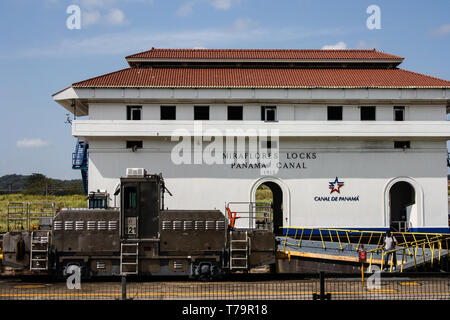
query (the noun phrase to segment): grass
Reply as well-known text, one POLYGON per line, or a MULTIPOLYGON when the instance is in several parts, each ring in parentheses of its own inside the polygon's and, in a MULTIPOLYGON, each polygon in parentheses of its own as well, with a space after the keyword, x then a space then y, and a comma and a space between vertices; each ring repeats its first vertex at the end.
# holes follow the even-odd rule
POLYGON ((34 195, 14 194, 8 194, 6 195, 0 195, 0 232, 5 232, 7 224, 6 223, 8 208, 8 203, 50 203, 54 202, 57 207, 87 207, 87 201, 85 195, 79 195, 57 196, 38 196, 34 195))

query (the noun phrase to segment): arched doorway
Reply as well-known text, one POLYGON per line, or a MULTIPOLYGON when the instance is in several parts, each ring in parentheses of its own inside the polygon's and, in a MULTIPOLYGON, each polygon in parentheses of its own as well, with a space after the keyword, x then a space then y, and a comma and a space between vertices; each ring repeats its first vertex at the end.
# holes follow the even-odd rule
POLYGON ((416 207, 415 209, 416 199, 416 193, 414 187, 409 182, 403 181, 398 181, 391 186, 389 190, 389 194, 390 228, 395 231, 405 232, 408 231, 411 224, 412 217, 411 215, 416 213, 416 207))
MULTIPOLYGON (((255 208, 258 215, 258 206, 263 206, 270 207, 271 209, 270 217, 265 217, 269 219, 270 230, 271 228, 275 234, 282 234, 283 232, 282 228, 283 226, 283 192, 281 187, 276 183, 272 181, 266 181, 259 184, 256 189, 255 194, 255 201, 256 205, 255 208)), ((265 214, 268 210, 262 210, 260 212, 265 214)))

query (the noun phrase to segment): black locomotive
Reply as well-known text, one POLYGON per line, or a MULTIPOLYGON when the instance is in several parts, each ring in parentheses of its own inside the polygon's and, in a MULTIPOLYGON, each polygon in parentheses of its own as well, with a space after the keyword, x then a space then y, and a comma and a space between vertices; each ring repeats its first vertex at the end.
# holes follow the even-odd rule
POLYGON ((53 218, 40 220, 39 226, 34 230, 22 230, 10 231, 3 236, 3 264, 7 266, 31 270, 32 272, 66 276, 72 265, 80 267, 84 276, 143 275, 182 275, 204 280, 212 279, 236 271, 246 271, 254 267, 275 263, 275 236, 271 230, 253 229, 237 229, 231 226, 226 216, 218 210, 164 210, 164 196, 167 191, 162 175, 148 175, 144 172, 141 176, 121 178, 116 194, 120 196, 120 208, 107 208, 108 195, 104 193, 92 193, 89 197, 89 209, 77 209, 65 208, 59 211, 53 218))

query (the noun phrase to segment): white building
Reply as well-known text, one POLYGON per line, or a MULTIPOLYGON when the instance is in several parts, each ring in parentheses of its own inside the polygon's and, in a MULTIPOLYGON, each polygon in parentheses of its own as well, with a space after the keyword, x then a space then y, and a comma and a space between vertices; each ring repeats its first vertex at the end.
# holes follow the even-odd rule
MULTIPOLYGON (((162 173, 173 197, 166 196, 166 206, 172 209, 224 209, 226 202, 254 202, 257 188, 265 183, 274 193, 274 227, 327 227, 384 230, 400 224, 411 231, 448 232, 447 157, 446 141, 450 136, 450 128, 445 118, 450 104, 450 82, 397 68, 404 58, 372 50, 264 50, 154 49, 127 57, 129 68, 76 83, 54 95, 54 100, 81 119, 74 120, 72 126, 73 136, 89 143, 89 190, 105 189, 112 194, 127 168, 144 168, 151 173, 162 173), (231 143, 235 136, 244 136, 249 146, 254 133, 258 135, 259 150, 246 149, 243 154, 233 149, 239 143, 231 143), (268 154, 277 155, 270 170, 252 160, 265 158, 268 154), (192 140, 193 156, 185 153, 192 140), (243 155, 247 162, 230 162, 243 155)), ((237 226, 245 224, 242 218, 237 226)))

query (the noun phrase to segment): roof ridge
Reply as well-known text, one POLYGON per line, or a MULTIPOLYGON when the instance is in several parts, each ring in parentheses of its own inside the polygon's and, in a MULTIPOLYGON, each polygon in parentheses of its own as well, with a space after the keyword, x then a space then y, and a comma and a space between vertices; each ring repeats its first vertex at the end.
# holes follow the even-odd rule
POLYGON ((206 59, 221 59, 226 57, 233 59, 244 58, 255 59, 270 59, 279 58, 292 59, 296 59, 300 60, 305 59, 347 59, 351 58, 360 60, 369 59, 377 59, 386 60, 390 59, 401 60, 405 58, 395 55, 374 49, 295 49, 291 48, 287 49, 269 48, 245 49, 229 48, 159 48, 152 47, 150 50, 144 51, 127 56, 126 59, 139 58, 147 59, 170 58, 174 59, 183 58, 193 59, 202 57, 206 59))
POLYGON ((231 49, 223 48, 153 48, 151 49, 136 53, 131 55, 136 55, 142 53, 160 51, 225 51, 223 52, 230 51, 238 52, 241 51, 286 51, 299 52, 297 51, 306 52, 308 51, 313 52, 324 52, 328 51, 337 52, 375 52, 382 53, 388 55, 393 55, 385 52, 376 50, 375 48, 371 49, 312 49, 314 48, 306 49, 283 49, 261 48, 257 48, 239 49, 235 48, 231 49))

